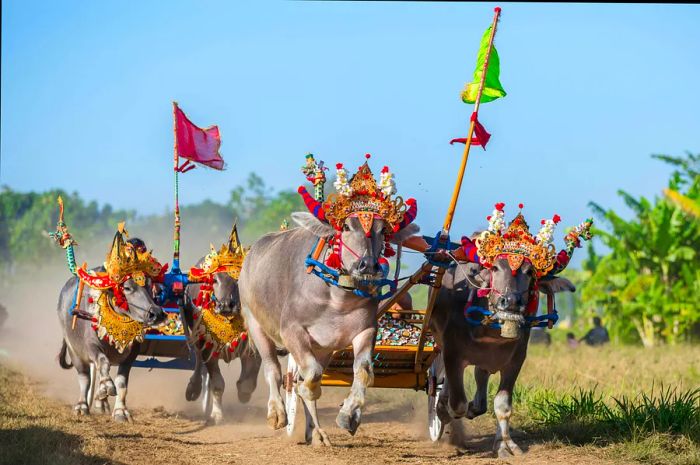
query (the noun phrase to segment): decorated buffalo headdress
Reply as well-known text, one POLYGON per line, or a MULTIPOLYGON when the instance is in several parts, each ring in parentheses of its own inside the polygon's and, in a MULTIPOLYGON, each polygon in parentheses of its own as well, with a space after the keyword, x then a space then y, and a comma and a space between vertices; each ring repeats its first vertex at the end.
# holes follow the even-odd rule
MULTIPOLYGON (((365 233, 369 236, 374 219, 381 218, 388 224, 394 234, 405 227, 415 219, 417 212, 417 205, 415 199, 410 198, 405 201, 399 196, 394 196, 396 190, 393 175, 385 165, 381 172, 379 184, 375 179, 366 161, 348 181, 348 172, 340 162, 336 166, 336 178, 334 185, 336 192, 329 195, 325 202, 321 202, 313 198, 303 186, 298 189, 309 211, 320 220, 328 223, 340 232, 345 221, 348 217, 357 217, 361 224, 365 233)), ((365 156, 369 160, 369 153, 365 156)))
POLYGON ((504 203, 497 203, 493 212, 487 219, 490 227, 477 238, 476 243, 481 264, 488 268, 499 258, 506 258, 512 271, 517 271, 525 260, 529 261, 535 269, 538 277, 546 275, 554 266, 557 260, 557 255, 553 240, 553 234, 555 226, 560 220, 559 215, 554 215, 552 219, 542 220, 542 227, 536 236, 532 235, 523 215, 520 211, 506 228, 504 217, 504 203))
POLYGON ((124 222, 118 224, 118 229, 114 237, 111 248, 104 263, 105 272, 90 272, 83 267, 77 269, 78 278, 92 288, 104 290, 109 288, 116 289, 131 277, 137 285, 142 286, 146 285, 146 278, 149 277, 160 282, 168 265, 163 266, 147 251, 140 251, 135 247, 126 242, 124 238, 128 237, 128 233, 124 228, 124 222))
POLYGON ((223 272, 228 273, 233 279, 238 279, 245 255, 245 251, 240 242, 237 230, 237 225, 234 223, 227 242, 223 244, 218 251, 211 244, 210 252, 205 258, 200 268, 194 267, 190 269, 189 280, 196 282, 210 279, 213 274, 223 272))

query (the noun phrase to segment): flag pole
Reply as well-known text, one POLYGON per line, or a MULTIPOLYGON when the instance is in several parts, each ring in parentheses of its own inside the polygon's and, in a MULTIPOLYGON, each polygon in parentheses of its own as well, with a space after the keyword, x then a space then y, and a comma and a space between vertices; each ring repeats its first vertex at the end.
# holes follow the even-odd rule
POLYGON ((178 169, 179 165, 179 155, 177 139, 177 110, 178 106, 176 101, 173 101, 173 114, 174 154, 175 198, 174 209, 174 225, 173 248, 173 272, 178 273, 180 270, 179 264, 180 252, 180 219, 179 196, 179 173, 178 169))
POLYGON ((487 52, 484 62, 482 75, 475 101, 474 108, 471 119, 467 138, 460 167, 451 200, 446 216, 442 231, 442 236, 447 236, 449 233, 459 197, 464 176, 469 155, 475 126, 475 122, 479 107, 481 98, 485 84, 486 77, 498 21, 501 11, 499 6, 494 9, 494 14, 487 52))

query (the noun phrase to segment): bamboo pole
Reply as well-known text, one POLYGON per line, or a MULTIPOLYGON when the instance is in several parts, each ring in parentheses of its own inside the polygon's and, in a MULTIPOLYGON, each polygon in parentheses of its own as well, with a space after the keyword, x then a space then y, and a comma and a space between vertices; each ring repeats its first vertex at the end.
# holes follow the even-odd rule
POLYGON ((177 110, 178 106, 176 101, 173 101, 173 120, 174 148, 174 161, 175 191, 174 202, 175 200, 174 211, 174 225, 173 248, 173 272, 179 272, 180 268, 179 264, 180 252, 180 223, 179 194, 179 177, 178 179, 179 156, 177 138, 177 110))
MULTIPOLYGON (((488 66, 501 9, 499 6, 494 9, 494 14, 486 57, 485 57, 481 79, 475 101, 474 109, 470 121, 469 130, 461 163, 452 197, 446 216, 442 232, 442 238, 448 238, 451 227, 465 172, 472 141, 476 117, 478 111, 488 69, 488 66)), ((426 308, 426 312, 418 343, 414 364, 415 372, 420 372, 428 368, 422 366, 422 357, 426 336, 433 310, 442 282, 443 276, 445 272, 444 268, 438 267, 435 273, 434 283, 431 287, 429 296, 426 308)))
MULTIPOLYGON (((443 227, 443 235, 447 236, 449 233, 459 197, 469 155, 475 124, 474 118, 471 118, 468 134, 457 179, 443 227)), ((473 114, 478 114, 478 111, 487 73, 488 66, 501 9, 499 6, 494 9, 494 15, 487 53, 484 62, 482 75, 475 102, 473 114)))

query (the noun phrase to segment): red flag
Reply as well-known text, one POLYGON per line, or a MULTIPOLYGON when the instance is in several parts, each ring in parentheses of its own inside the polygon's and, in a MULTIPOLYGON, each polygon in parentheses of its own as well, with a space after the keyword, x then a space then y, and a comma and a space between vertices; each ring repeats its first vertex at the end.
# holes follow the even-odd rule
MULTIPOLYGON (((474 133, 472 136, 471 145, 480 145, 485 150, 486 145, 490 139, 491 135, 492 134, 488 133, 478 120, 476 113, 472 113, 471 120, 474 121, 474 133)), ((450 145, 456 142, 466 144, 467 138, 457 138, 450 141, 450 145)))
MULTIPOLYGON (((219 152, 221 141, 218 127, 216 125, 203 129, 193 124, 175 102, 174 106, 175 120, 175 132, 178 155, 186 159, 209 167, 218 170, 223 170, 224 166, 224 161, 219 152)), ((193 169, 193 165, 186 170, 193 169)), ((184 164, 181 168, 185 168, 184 164)))

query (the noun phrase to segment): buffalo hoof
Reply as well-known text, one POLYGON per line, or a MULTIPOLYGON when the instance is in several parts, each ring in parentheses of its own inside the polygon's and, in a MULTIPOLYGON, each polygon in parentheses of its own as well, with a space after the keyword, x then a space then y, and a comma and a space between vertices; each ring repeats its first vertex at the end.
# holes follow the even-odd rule
POLYGON ((240 403, 244 403, 244 404, 249 402, 252 396, 252 393, 246 392, 238 391, 238 399, 240 403))
POLYGON ((98 390, 96 394, 97 399, 101 399, 101 400, 105 399, 109 396, 116 396, 116 387, 114 383, 111 379, 106 379, 105 381, 101 382, 98 390))
POLYGON ((93 408, 96 412, 101 414, 105 414, 110 412, 110 407, 109 403, 108 398, 103 398, 105 399, 95 399, 93 406, 93 408))
POLYGON ((487 408, 485 404, 485 402, 483 406, 476 407, 473 401, 470 401, 468 405, 466 416, 466 418, 471 419, 473 419, 487 412, 487 408))
POLYGON ((86 402, 78 402, 74 407, 74 411, 75 415, 80 416, 84 416, 89 415, 89 408, 86 402))
POLYGON ((194 401, 200 397, 202 389, 201 377, 197 376, 198 382, 191 380, 189 382, 186 389, 185 396, 187 401, 194 401))
POLYGON ((338 415, 336 419, 336 424, 341 428, 347 430, 350 434, 354 436, 360 424, 361 414, 360 409, 355 409, 351 415, 341 410, 338 415))
POLYGON ((448 400, 446 399, 439 398, 436 408, 436 412, 441 422, 446 425, 450 423, 453 419, 450 415, 448 408, 448 400))
POLYGON ((283 428, 287 425, 287 419, 285 410, 283 405, 281 401, 274 402, 276 401, 271 400, 268 404, 268 409, 267 422, 270 427, 276 430, 283 428))
POLYGON ((467 406, 466 402, 458 404, 455 409, 448 401, 447 407, 449 414, 453 419, 457 419, 465 417, 467 412, 467 406))
POLYGON ((119 409, 115 409, 112 416, 113 416, 114 421, 121 423, 125 422, 129 422, 132 420, 130 414, 126 408, 121 408, 119 409))
POLYGON ((224 419, 222 413, 218 412, 214 413, 213 412, 207 423, 211 425, 211 424, 216 425, 221 425, 224 421, 224 419))
POLYGON ((496 442, 497 450, 497 456, 500 458, 509 458, 515 456, 519 456, 523 454, 522 450, 520 448, 514 441, 510 440, 502 440, 496 442))
POLYGON ((312 439, 311 444, 315 447, 329 447, 332 445, 330 441, 329 436, 320 428, 314 428, 312 434, 312 439))

